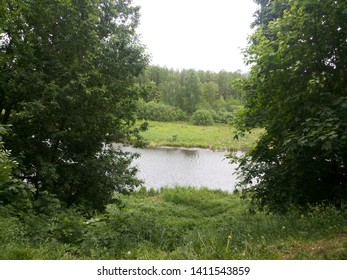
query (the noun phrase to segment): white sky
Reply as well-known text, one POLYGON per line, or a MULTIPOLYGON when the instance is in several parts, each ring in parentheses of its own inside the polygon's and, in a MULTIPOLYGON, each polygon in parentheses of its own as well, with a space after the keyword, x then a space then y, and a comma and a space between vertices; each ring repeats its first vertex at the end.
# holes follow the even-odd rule
POLYGON ((147 46, 147 51, 152 57, 151 64, 163 66, 176 69, 184 69, 209 70, 217 72, 221 70, 233 71, 240 70, 245 72, 249 69, 244 65, 242 50, 247 44, 247 38, 252 32, 250 25, 253 20, 253 15, 256 10, 256 4, 251 0, 133 0, 135 5, 141 6, 141 14, 140 25, 138 32, 141 36, 141 42, 147 46))

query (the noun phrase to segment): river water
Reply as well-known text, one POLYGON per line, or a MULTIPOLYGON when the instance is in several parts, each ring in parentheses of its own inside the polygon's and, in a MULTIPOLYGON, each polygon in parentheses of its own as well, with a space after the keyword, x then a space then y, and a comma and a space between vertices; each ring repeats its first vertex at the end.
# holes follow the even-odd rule
POLYGON ((138 159, 134 160, 134 164, 139 168, 138 178, 144 180, 146 188, 153 188, 157 189, 164 186, 183 186, 206 187, 212 189, 220 189, 232 192, 235 186, 236 177, 233 173, 237 165, 230 164, 228 159, 224 158, 227 152, 215 151, 197 148, 176 148, 166 147, 139 149, 131 147, 123 147, 122 149, 129 152, 135 152, 141 155, 138 159))

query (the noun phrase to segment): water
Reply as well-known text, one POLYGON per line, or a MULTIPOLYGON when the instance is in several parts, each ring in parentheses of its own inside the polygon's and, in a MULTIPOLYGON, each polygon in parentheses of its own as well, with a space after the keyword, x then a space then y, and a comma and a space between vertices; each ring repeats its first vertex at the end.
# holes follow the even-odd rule
POLYGON ((237 165, 231 163, 225 158, 226 152, 218 152, 206 149, 192 148, 194 149, 165 147, 155 148, 137 149, 130 147, 123 147, 123 151, 136 152, 140 154, 140 158, 134 160, 134 164, 139 168, 138 178, 144 180, 146 187, 159 188, 165 186, 183 186, 206 187, 213 189, 220 189, 232 192, 234 189, 236 181, 236 177, 233 173, 237 165))

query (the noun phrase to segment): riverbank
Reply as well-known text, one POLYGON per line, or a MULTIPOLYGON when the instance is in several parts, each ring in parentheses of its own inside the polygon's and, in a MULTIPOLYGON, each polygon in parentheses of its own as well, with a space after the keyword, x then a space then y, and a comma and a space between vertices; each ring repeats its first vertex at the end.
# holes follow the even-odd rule
POLYGON ((249 214, 247 201, 242 200, 239 195, 232 194, 217 190, 199 189, 184 187, 166 188, 157 191, 152 190, 148 191, 143 189, 132 196, 127 200, 124 214, 132 217, 128 225, 134 235, 141 236, 139 241, 129 242, 129 246, 120 254, 121 258, 138 259, 347 259, 347 224, 346 213, 342 213, 332 209, 312 208, 311 212, 305 215, 295 212, 290 213, 284 216, 268 215, 263 213, 249 214))
POLYGON ((167 146, 176 147, 191 147, 206 148, 216 150, 243 151, 250 149, 255 143, 260 136, 263 130, 261 129, 256 129, 252 131, 252 133, 238 140, 234 139, 235 130, 232 126, 223 124, 217 124, 210 126, 199 126, 193 125, 187 122, 163 122, 149 121, 148 130, 141 134, 147 141, 149 147, 167 146))
POLYGON ((93 216, 87 219, 72 209, 57 213, 50 217, 41 216, 25 217, 21 219, 6 217, 0 218, 0 259, 167 259, 171 260, 216 259, 261 259, 347 259, 347 212, 339 212, 333 208, 323 209, 318 206, 312 208, 310 212, 303 214, 293 211, 284 216, 268 215, 263 213, 249 214, 247 201, 241 200, 240 196, 217 190, 197 189, 187 187, 163 188, 158 191, 142 189, 129 196, 119 196, 123 204, 117 205, 109 205, 106 214, 93 216))

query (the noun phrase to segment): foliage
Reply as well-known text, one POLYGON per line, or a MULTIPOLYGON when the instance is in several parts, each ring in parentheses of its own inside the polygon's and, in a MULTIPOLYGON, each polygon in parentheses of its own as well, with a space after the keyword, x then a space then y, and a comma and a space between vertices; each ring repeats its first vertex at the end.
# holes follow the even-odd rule
MULTIPOLYGON (((142 183, 135 176, 138 168, 130 167, 133 158, 137 156, 124 152, 119 149, 113 149, 112 146, 103 150, 97 155, 89 159, 84 159, 83 165, 79 164, 71 164, 66 166, 62 166, 61 172, 68 178, 74 178, 75 182, 73 186, 66 186, 63 192, 56 192, 59 199, 72 205, 79 205, 87 211, 88 209, 103 210, 105 205, 112 202, 116 202, 114 196, 114 192, 129 193, 142 183), (79 178, 74 177, 74 174, 80 174, 79 178)), ((64 182, 58 180, 58 185, 63 185, 64 182)))
POLYGON ((214 123, 222 123, 227 124, 231 123, 234 117, 234 113, 226 111, 217 111, 219 112, 214 111, 210 111, 212 115, 214 123))
POLYGON ((14 177, 15 170, 17 167, 17 162, 13 159, 11 157, 10 151, 4 149, 1 134, 7 133, 7 130, 0 125, 0 214, 6 215, 10 215, 25 216, 32 207, 31 200, 34 192, 34 188, 30 185, 14 177))
POLYGON ((212 125, 214 122, 211 112, 207 110, 206 110, 201 109, 194 112, 190 119, 190 122, 195 125, 212 125))
POLYGON ((254 150, 240 160, 240 169, 243 186, 247 186, 247 191, 252 195, 254 205, 263 210, 279 212, 288 210, 293 204, 304 207, 317 203, 340 205, 347 199, 347 178, 346 174, 347 154, 347 93, 346 89, 347 57, 347 7, 345 1, 321 1, 317 0, 297 1, 277 1, 262 1, 255 24, 258 28, 250 39, 250 44, 246 52, 248 63, 253 64, 249 79, 245 83, 246 96, 245 109, 238 119, 238 130, 243 133, 249 129, 261 126, 266 130, 254 150))
POLYGON ((144 98, 146 102, 154 101, 179 108, 190 115, 198 109, 203 109, 214 110, 218 112, 222 110, 225 111, 229 110, 227 104, 228 100, 242 100, 242 90, 236 86, 238 80, 243 80, 246 76, 238 72, 231 72, 221 71, 218 73, 208 71, 184 70, 178 71, 157 66, 148 66, 145 70, 136 80, 141 87, 149 88, 148 92, 144 98), (224 104, 221 105, 219 101, 222 97, 224 104))
POLYGON ((186 113, 184 112, 179 108, 161 103, 158 103, 154 101, 151 101, 147 103, 143 102, 145 101, 140 101, 138 104, 138 110, 137 114, 139 119, 168 122, 177 121, 182 121, 187 119, 186 113))
POLYGON ((0 184, 2 185, 7 183, 10 181, 12 170, 15 165, 15 162, 9 158, 10 156, 10 152, 4 149, 2 139, 1 134, 3 134, 7 131, 1 126, 0 127, 0 184))
POLYGON ((142 189, 127 196, 120 196, 124 203, 122 208, 110 204, 105 213, 86 218, 74 209, 66 209, 49 216, 33 216, 23 220, 8 217, 0 219, 0 259, 181 259, 346 259, 346 212, 315 205, 305 216, 293 209, 286 215, 267 215, 263 213, 249 214, 246 203, 238 196, 218 190, 198 189, 186 187, 177 187, 158 190, 142 189), (30 224, 35 222, 36 228, 30 224))
POLYGON ((183 110, 188 113, 191 114, 197 109, 197 105, 200 103, 202 94, 202 84, 196 72, 192 70, 188 70, 188 72, 183 82, 183 90, 181 100, 181 105, 183 110))
POLYGON ((140 74, 147 62, 147 58, 135 32, 139 19, 139 8, 132 6, 131 1, 91 0, 71 1, 6 0, 2 1, 0 17, 0 68, 2 74, 0 78, 0 123, 12 125, 11 132, 4 137, 5 147, 10 150, 18 162, 18 177, 35 186, 35 200, 47 191, 54 194, 67 205, 84 204, 84 208, 101 209, 109 202, 114 191, 128 191, 129 182, 128 178, 133 171, 125 172, 129 161, 125 156, 110 151, 110 143, 122 141, 138 130, 131 130, 135 119, 135 107, 140 94, 137 88, 133 87, 134 77, 140 74), (110 170, 111 165, 117 169, 110 170))

